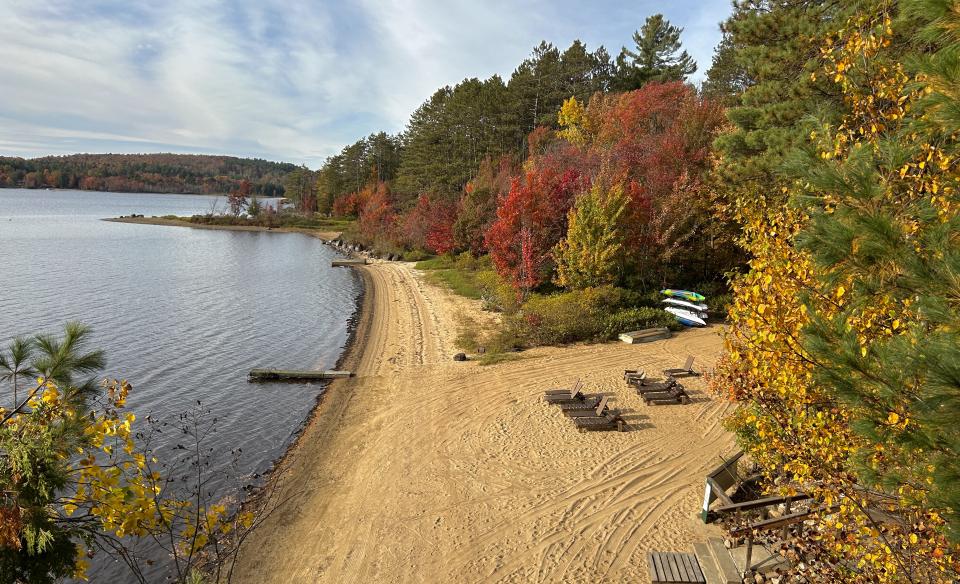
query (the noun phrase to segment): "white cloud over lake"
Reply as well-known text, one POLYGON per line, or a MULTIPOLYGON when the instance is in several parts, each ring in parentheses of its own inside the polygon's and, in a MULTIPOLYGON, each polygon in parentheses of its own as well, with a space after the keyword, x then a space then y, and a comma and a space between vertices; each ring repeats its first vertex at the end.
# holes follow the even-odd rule
POLYGON ((709 66, 713 49, 720 37, 718 22, 730 13, 729 0, 679 0, 667 6, 655 1, 575 3, 570 1, 470 2, 395 0, 359 0, 351 2, 281 2, 276 0, 119 2, 115 1, 0 0, 0 154, 26 156, 80 152, 195 152, 255 156, 319 166, 325 157, 360 137, 379 130, 398 132, 411 112, 436 89, 467 77, 508 76, 542 39, 564 48, 579 37, 592 49, 603 43, 614 56, 648 15, 659 11, 685 30, 681 40, 700 65, 696 81, 709 66))

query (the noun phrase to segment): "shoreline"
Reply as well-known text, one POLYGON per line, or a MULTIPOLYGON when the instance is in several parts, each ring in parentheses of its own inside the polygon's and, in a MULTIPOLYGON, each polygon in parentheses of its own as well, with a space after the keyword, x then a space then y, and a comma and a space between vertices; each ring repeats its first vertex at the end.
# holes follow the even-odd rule
POLYGON ((341 232, 292 227, 272 227, 237 225, 211 225, 194 223, 184 219, 171 219, 160 217, 113 217, 100 219, 101 221, 145 225, 152 225, 182 227, 201 229, 232 231, 262 232, 279 233, 298 233, 319 239, 326 242, 331 242, 340 236, 341 232))
POLYGON ((688 352, 696 354, 700 368, 709 369, 721 349, 720 326, 680 333, 665 341, 643 345, 613 343, 532 349, 526 359, 489 366, 453 362, 458 314, 480 312, 479 304, 428 284, 408 264, 387 262, 362 267, 366 293, 356 338, 344 360, 358 376, 333 381, 303 431, 271 476, 276 501, 283 501, 249 537, 232 571, 236 582, 437 581, 645 581, 647 549, 679 550, 714 533, 697 519, 705 474, 734 443, 719 421, 731 405, 709 395, 702 377, 684 381, 695 397, 692 405, 651 408, 622 387, 622 369, 642 365, 654 371, 680 363, 688 352), (579 434, 559 411, 542 403, 542 388, 566 384, 580 376, 592 391, 610 395, 633 427, 627 432, 579 434))
MULTIPOLYGON (((341 392, 342 379, 333 379, 324 383, 307 415, 298 423, 292 434, 292 438, 279 455, 270 461, 269 465, 249 491, 239 493, 238 511, 247 508, 256 508, 263 503, 263 498, 280 485, 276 483, 282 478, 278 474, 292 453, 299 448, 308 430, 316 421, 323 405, 341 392)), ((361 357, 371 323, 372 309, 370 305, 373 282, 365 268, 353 272, 359 283, 360 290, 356 299, 353 312, 347 321, 348 336, 333 368, 354 370, 361 357)), ((340 233, 298 228, 270 228, 259 226, 241 226, 196 224, 185 220, 176 220, 157 217, 120 217, 101 219, 108 222, 234 231, 283 233, 298 233, 319 239, 324 243, 329 243, 339 237, 340 233)), ((347 257, 353 256, 354 252, 344 248, 329 246, 337 254, 347 257)))

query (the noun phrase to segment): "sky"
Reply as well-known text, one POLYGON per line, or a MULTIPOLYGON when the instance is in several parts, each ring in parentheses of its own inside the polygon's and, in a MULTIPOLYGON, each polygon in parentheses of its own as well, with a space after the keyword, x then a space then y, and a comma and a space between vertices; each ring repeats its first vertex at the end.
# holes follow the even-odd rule
POLYGON ((659 12, 684 31, 680 40, 700 66, 692 81, 701 81, 720 37, 718 23, 731 13, 730 0, 651 0, 575 2, 571 0, 457 1, 380 0, 322 1, 272 0, 119 0, 0 0, 0 155, 30 157, 81 152, 172 152, 232 155, 298 163, 317 169, 326 157, 371 132, 401 132, 411 112, 437 89, 471 77, 485 78, 497 73, 505 79, 542 39, 563 49, 579 37, 592 50, 602 44, 615 56, 649 15, 659 12))

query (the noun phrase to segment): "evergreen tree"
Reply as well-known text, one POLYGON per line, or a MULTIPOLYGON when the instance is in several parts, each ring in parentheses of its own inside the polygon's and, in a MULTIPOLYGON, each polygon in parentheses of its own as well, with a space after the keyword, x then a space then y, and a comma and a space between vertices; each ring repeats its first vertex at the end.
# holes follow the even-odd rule
POLYGON ((710 79, 712 85, 722 87, 734 78, 747 84, 727 114, 734 129, 718 138, 717 145, 724 158, 720 176, 728 187, 741 190, 752 188, 762 191, 768 196, 776 190, 784 157, 792 148, 804 141, 810 129, 800 122, 817 111, 835 111, 840 100, 838 88, 821 77, 812 77, 819 65, 818 58, 822 39, 840 27, 848 15, 854 10, 856 2, 839 3, 829 0, 740 0, 734 4, 734 13, 723 25, 725 36, 720 55, 721 62, 710 79))
POLYGON ((627 91, 637 89, 652 81, 665 82, 683 80, 697 69, 696 63, 685 50, 681 50, 680 36, 684 29, 672 25, 659 13, 647 18, 642 28, 634 33, 635 51, 623 47, 617 58, 612 88, 622 91, 627 91))
POLYGON ((704 96, 719 102, 726 106, 737 105, 740 95, 753 83, 744 68, 736 62, 736 52, 737 48, 727 27, 722 24, 723 35, 719 44, 715 49, 711 66, 701 87, 701 91, 704 96))

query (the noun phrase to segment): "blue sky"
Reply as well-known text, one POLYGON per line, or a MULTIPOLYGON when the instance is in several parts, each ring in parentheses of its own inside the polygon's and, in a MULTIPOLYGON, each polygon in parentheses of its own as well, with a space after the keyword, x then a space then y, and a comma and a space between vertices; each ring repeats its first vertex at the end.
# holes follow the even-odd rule
POLYGON ((410 113, 437 88, 467 78, 501 74, 505 79, 542 39, 564 48, 578 37, 592 50, 602 43, 614 56, 649 15, 660 11, 674 24, 685 28, 681 41, 700 66, 693 80, 701 80, 720 36, 718 23, 730 13, 730 0, 654 0, 574 2, 569 0, 475 1, 354 0, 350 2, 278 0, 190 0, 118 1, 0 0, 0 155, 30 156, 79 152, 191 152, 254 156, 319 166, 324 158, 360 137, 379 130, 401 131, 410 113))

